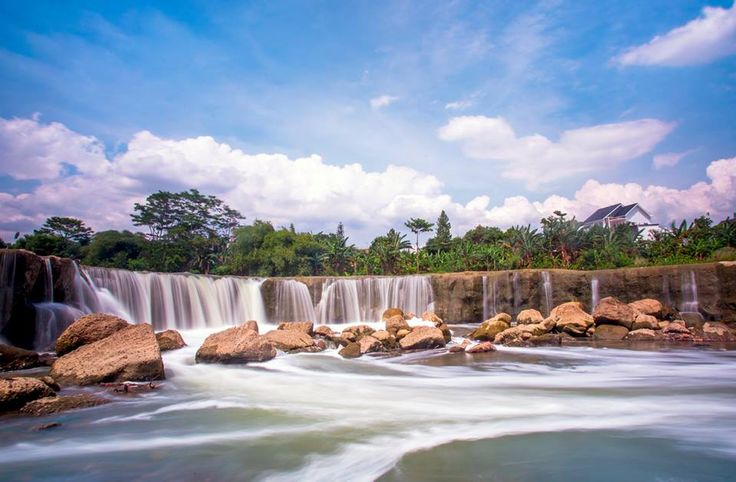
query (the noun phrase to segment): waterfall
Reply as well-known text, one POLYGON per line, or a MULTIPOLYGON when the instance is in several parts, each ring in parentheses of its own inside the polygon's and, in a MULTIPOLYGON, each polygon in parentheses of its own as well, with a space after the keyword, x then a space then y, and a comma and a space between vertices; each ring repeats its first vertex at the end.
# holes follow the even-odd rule
POLYGON ((594 311, 599 302, 600 297, 599 296, 599 281, 597 277, 593 276, 591 280, 591 313, 594 311))
POLYGON ((276 284, 275 297, 274 317, 273 322, 306 321, 316 321, 316 316, 315 311, 307 285, 297 280, 281 280, 276 284))
POLYGON ((514 316, 520 312, 519 308, 521 304, 522 298, 520 283, 520 277, 518 271, 514 271, 512 277, 512 285, 513 307, 513 311, 512 315, 514 316))
POLYGON ((695 272, 691 270, 690 271, 681 273, 681 288, 682 300, 679 308, 681 313, 696 314, 697 316, 702 318, 699 307, 698 294, 695 272))
POLYGON ((44 293, 45 297, 44 302, 53 302, 53 294, 54 290, 53 281, 53 275, 51 261, 50 257, 44 257, 45 276, 44 293))
POLYGON ((543 271, 541 274, 543 282, 543 286, 545 298, 546 315, 549 316, 553 307, 552 292, 552 285, 550 275, 548 271, 543 271))
POLYGON ((142 273, 113 269, 88 267, 84 270, 98 289, 111 298, 117 300, 128 314, 129 321, 136 323, 151 323, 155 329, 187 329, 224 326, 243 323, 248 320, 266 321, 265 309, 260 291, 261 280, 232 277, 216 277, 186 274, 142 273))
POLYGON ((377 277, 337 279, 327 279, 323 285, 320 303, 315 307, 316 320, 320 323, 339 323, 380 321, 383 312, 388 308, 397 307, 407 313, 412 312, 420 316, 423 311, 433 309, 433 295, 429 276, 406 276, 404 277, 377 277))
POLYGON ((490 282, 487 275, 482 276, 483 288, 483 320, 486 320, 498 314, 498 277, 494 276, 490 282))

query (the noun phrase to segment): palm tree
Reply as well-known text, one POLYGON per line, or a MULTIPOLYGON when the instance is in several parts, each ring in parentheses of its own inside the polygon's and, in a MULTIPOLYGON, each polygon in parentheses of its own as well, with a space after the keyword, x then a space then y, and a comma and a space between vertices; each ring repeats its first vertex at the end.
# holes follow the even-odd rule
POLYGON ((326 251, 322 256, 322 260, 326 261, 329 266, 338 274, 344 274, 346 267, 350 263, 354 250, 354 245, 348 245, 347 243, 348 237, 340 236, 331 236, 326 242, 326 251))
POLYGON ((393 274, 394 270, 402 251, 411 248, 411 243, 406 239, 406 235, 400 233, 392 228, 386 235, 375 238, 371 245, 370 250, 378 258, 381 268, 383 274, 393 274))
POLYGON ((419 234, 432 231, 434 224, 427 221, 421 218, 410 218, 406 223, 405 221, 405 226, 413 232, 416 236, 416 272, 419 273, 419 234))
POLYGON ((523 263, 524 267, 530 267, 534 256, 540 247, 542 240, 541 234, 537 232, 537 229, 531 229, 531 225, 525 226, 515 226, 506 231, 510 236, 511 246, 517 251, 519 256, 523 263))

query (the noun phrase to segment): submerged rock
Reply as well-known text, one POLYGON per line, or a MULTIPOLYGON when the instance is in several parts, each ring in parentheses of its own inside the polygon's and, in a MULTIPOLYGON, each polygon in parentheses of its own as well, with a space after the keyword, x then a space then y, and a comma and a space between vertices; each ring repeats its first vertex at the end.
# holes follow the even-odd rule
POLYGON ((36 352, 8 345, 0 344, 0 371, 7 371, 22 370, 36 367, 45 365, 44 364, 36 352))
POLYGON ((110 403, 111 400, 93 395, 89 394, 78 394, 74 395, 42 398, 29 402, 21 408, 20 412, 26 415, 37 416, 43 416, 75 409, 79 409, 92 407, 110 403))
POLYGON ((653 341, 660 337, 657 332, 651 329, 641 328, 643 329, 639 329, 631 331, 626 335, 626 340, 637 341, 653 341))
POLYGON ((464 339, 461 344, 452 346, 448 349, 448 352, 453 353, 457 353, 464 352, 471 343, 468 339, 464 339))
POLYGON ((593 317, 596 325, 608 324, 619 325, 631 329, 635 320, 637 313, 632 307, 616 298, 612 297, 606 297, 601 300, 594 310, 593 317))
POLYGON ((485 341, 466 348, 464 352, 471 354, 491 352, 496 351, 495 346, 489 341, 485 341))
POLYGON ((0 379, 0 413, 17 410, 29 402, 40 398, 49 397, 55 397, 54 391, 41 381, 35 378, 25 377, 10 377, 12 378, 0 379))
MULTIPOLYGON (((593 317, 584 311, 582 303, 578 302, 566 302, 554 308, 550 314, 549 321, 549 326, 553 322, 556 329, 573 336, 586 336, 588 330, 594 323, 593 317)), ((546 320, 544 326, 548 326, 546 320)))
POLYGON ((346 358, 357 358, 362 355, 361 348, 360 344, 353 342, 349 343, 338 352, 341 357, 346 358))
POLYGON ((544 320, 544 316, 538 310, 534 309, 525 309, 520 312, 517 316, 517 324, 534 324, 539 323, 544 320))
POLYGON ((145 381, 165 378, 163 364, 159 347, 151 325, 140 324, 128 326, 103 339, 82 346, 56 360, 52 366, 50 374, 55 380, 63 384, 74 384, 85 385, 102 382, 123 381, 145 381))
POLYGON ((246 323, 208 336, 196 353, 195 359, 196 363, 214 363, 233 364, 238 363, 261 362, 273 359, 277 354, 275 347, 267 340, 249 327, 246 323))
POLYGON ((612 341, 616 341, 623 340, 629 333, 629 331, 625 326, 604 324, 596 326, 596 328, 593 337, 595 340, 612 341))
POLYGON ((167 351, 179 349, 187 346, 183 339, 181 335, 178 331, 171 329, 173 330, 167 330, 155 334, 159 347, 161 351, 167 351))
POLYGON ((278 330, 287 330, 298 331, 303 333, 309 336, 313 336, 314 332, 314 324, 311 322, 283 322, 278 325, 278 330))
POLYGON ((103 313, 93 313, 82 317, 73 322, 59 337, 56 342, 56 352, 60 356, 70 352, 80 347, 103 339, 129 326, 128 322, 116 316, 103 313))
POLYGON ((446 343, 442 332, 439 328, 424 326, 419 326, 412 329, 412 331, 400 340, 400 347, 405 350, 428 349, 440 347, 444 347, 446 343))

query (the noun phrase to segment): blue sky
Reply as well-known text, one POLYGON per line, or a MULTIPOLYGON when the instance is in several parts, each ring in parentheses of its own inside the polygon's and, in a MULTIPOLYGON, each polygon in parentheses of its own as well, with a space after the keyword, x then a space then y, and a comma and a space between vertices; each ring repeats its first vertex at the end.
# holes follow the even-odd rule
POLYGON ((535 2, 156 2, 35 2, 0 3, 0 154, 1 232, 27 231, 55 213, 82 217, 97 229, 127 227, 131 204, 157 189, 199 188, 220 196, 252 218, 265 218, 307 229, 326 229, 342 220, 363 240, 415 214, 435 219, 441 208, 449 212, 458 232, 479 223, 503 225, 533 223, 557 207, 582 217, 599 202, 640 201, 662 222, 708 210, 717 218, 733 212, 736 141, 736 16, 732 2, 657 1, 535 2), (95 209, 75 199, 102 184, 109 186, 95 209), (299 165, 299 159, 313 159, 313 169, 299 165), (358 164, 360 173, 344 167, 358 164))

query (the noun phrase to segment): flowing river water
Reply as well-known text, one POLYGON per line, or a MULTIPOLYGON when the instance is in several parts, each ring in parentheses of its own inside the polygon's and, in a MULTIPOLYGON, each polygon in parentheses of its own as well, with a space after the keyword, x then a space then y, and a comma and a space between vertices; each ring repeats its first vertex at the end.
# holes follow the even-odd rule
POLYGON ((499 348, 497 352, 482 355, 448 354, 443 349, 389 358, 341 359, 333 349, 320 353, 281 355, 268 362, 237 366, 194 364, 194 353, 206 335, 213 329, 183 331, 188 347, 164 354, 167 378, 157 390, 102 406, 41 418, 9 418, 0 423, 0 480, 355 480, 414 481, 439 480, 556 481, 724 481, 736 478, 736 352, 696 348, 649 351, 579 347, 549 348, 499 348), (60 427, 39 431, 32 427, 48 421, 60 421, 60 427))

